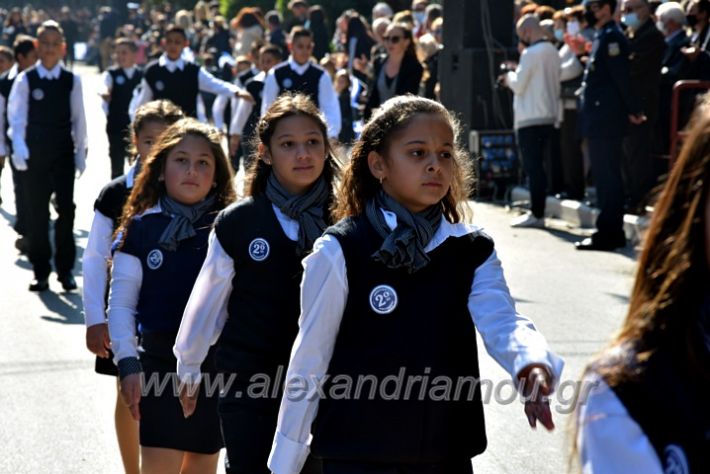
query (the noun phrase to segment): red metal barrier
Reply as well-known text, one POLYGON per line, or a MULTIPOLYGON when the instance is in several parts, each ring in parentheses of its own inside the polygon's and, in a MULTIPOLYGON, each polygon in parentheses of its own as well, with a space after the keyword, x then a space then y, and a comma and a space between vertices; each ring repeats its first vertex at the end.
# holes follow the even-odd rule
POLYGON ((685 135, 684 130, 679 130, 679 105, 681 93, 688 90, 710 90, 710 81, 688 80, 682 80, 676 82, 673 87, 671 106, 671 118, 669 167, 672 167, 677 157, 682 139, 685 135))

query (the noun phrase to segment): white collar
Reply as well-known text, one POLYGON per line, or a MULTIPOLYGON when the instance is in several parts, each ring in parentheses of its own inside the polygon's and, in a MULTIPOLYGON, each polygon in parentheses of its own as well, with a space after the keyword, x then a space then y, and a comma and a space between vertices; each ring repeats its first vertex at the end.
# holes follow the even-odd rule
POLYGON ((14 63, 12 67, 10 69, 8 73, 7 79, 11 80, 15 78, 19 73, 19 67, 17 63, 14 63))
POLYGON ((289 56, 288 61, 289 66, 297 73, 301 76, 306 71, 311 64, 311 62, 310 61, 304 64, 298 64, 293 58, 293 56, 289 56))
POLYGON ((182 57, 181 57, 174 61, 168 58, 164 52, 160 57, 158 61, 159 65, 167 68, 170 72, 174 72, 176 69, 183 70, 185 66, 185 62, 182 57))
MULTIPOLYGON (((465 223, 451 223, 442 215, 442 221, 439 227, 425 248, 425 252, 430 252, 440 245, 450 237, 459 237, 476 232, 481 232, 480 228, 474 225, 465 223)), ((383 208, 380 208, 385 218, 385 222, 392 231, 397 227, 397 219, 396 214, 383 208)))
POLYGON ((162 211, 159 201, 156 205, 152 207, 145 210, 145 211, 138 215, 138 217, 142 217, 150 214, 154 214, 161 213, 162 211))
POLYGON ((263 71, 261 71, 252 78, 252 80, 259 82, 264 82, 267 73, 263 71))
POLYGON ((135 65, 129 68, 122 68, 123 71, 126 76, 130 79, 132 78, 136 70, 136 66, 135 65))
POLYGON ((61 69, 61 62, 57 63, 53 68, 49 70, 38 60, 36 64, 36 68, 39 76, 42 79, 57 79, 60 77, 61 69))

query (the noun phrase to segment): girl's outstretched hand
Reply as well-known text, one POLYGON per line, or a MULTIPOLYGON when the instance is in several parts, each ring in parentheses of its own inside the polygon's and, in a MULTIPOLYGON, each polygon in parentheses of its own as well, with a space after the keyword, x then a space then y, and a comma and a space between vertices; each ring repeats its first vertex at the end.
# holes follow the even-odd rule
POLYGON ((548 398, 552 391, 552 378, 550 372, 545 366, 536 364, 531 364, 522 369, 518 376, 523 395, 526 399, 525 406, 525 413, 532 428, 536 428, 538 420, 548 431, 552 431, 555 427, 553 422, 548 398))
POLYGON ((139 373, 135 373, 125 377, 120 381, 121 393, 122 398, 129 410, 133 419, 139 422, 140 418, 140 412, 139 405, 141 397, 141 378, 139 373))
POLYGON ((184 417, 187 418, 191 416, 194 412, 196 408, 197 399, 199 392, 199 384, 190 384, 186 383, 181 385, 181 389, 179 398, 183 411, 184 417))

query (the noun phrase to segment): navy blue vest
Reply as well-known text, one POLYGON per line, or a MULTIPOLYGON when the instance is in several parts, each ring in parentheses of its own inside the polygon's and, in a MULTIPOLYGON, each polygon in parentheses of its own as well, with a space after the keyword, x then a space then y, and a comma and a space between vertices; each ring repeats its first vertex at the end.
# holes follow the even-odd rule
POLYGON ((197 95, 199 92, 199 66, 185 61, 183 70, 177 69, 172 73, 165 67, 159 65, 158 61, 153 61, 146 67, 144 76, 153 93, 153 99, 166 99, 181 107, 185 114, 195 118, 197 117, 197 95))
POLYGON ((317 107, 320 107, 319 100, 319 83, 322 75, 326 72, 319 67, 310 64, 304 73, 300 75, 293 70, 288 62, 275 68, 274 73, 276 81, 279 87, 279 94, 289 91, 300 92, 309 96, 317 107))
POLYGON ((101 191, 94 204, 94 209, 100 212, 105 216, 109 218, 113 221, 113 225, 114 231, 118 228, 123 208, 132 190, 127 187, 127 179, 126 175, 122 175, 109 182, 101 191))
POLYGON ((247 91, 251 94, 255 101, 252 111, 244 127, 242 134, 242 141, 252 140, 252 138, 261 115, 261 108, 263 96, 264 83, 263 80, 252 79, 247 82, 246 87, 247 91))
POLYGON ((196 279, 206 256, 209 235, 216 212, 208 213, 194 225, 197 235, 180 243, 176 251, 167 251, 159 246, 158 241, 172 218, 161 213, 155 213, 134 217, 128 228, 124 244, 119 251, 138 257, 142 266, 142 281, 137 308, 136 318, 141 333, 170 332, 178 332, 183 313, 196 279))
MULTIPOLYGON (((688 369, 687 360, 681 360, 677 354, 689 350, 684 346, 675 350, 662 346, 645 362, 639 368, 638 379, 626 381, 611 387, 629 414, 640 426, 653 446, 666 472, 690 474, 710 473, 710 408, 708 401, 710 390, 710 379, 702 379, 688 369)), ((696 346, 703 348, 704 353, 701 357, 701 362, 705 368, 710 367, 710 360, 701 335, 697 334, 696 346)))
MULTIPOLYGON (((11 79, 9 77, 9 71, 7 71, 0 76, 0 94, 4 98, 5 102, 4 117, 4 130, 0 130, 0 133, 3 133, 3 137, 7 137, 7 132, 9 128, 8 117, 8 100, 10 92, 16 76, 11 79)), ((5 138, 5 143, 10 143, 10 139, 5 138)))
POLYGON ((250 373, 274 373, 280 365, 287 366, 292 345, 298 332, 298 320, 300 312, 300 299, 299 287, 302 274, 301 259, 296 252, 296 242, 290 240, 284 233, 270 202, 264 195, 248 198, 225 209, 217 218, 215 224, 216 235, 225 251, 234 261, 235 273, 232 283, 232 291, 228 304, 228 317, 219 340, 216 355, 218 369, 225 372, 250 373))
POLYGON ((73 140, 71 134, 71 104, 70 99, 74 81, 74 74, 62 68, 58 79, 41 79, 35 67, 31 67, 26 74, 29 86, 29 104, 28 119, 25 138, 31 153, 34 148, 40 147, 44 150, 52 150, 73 151, 73 140))
POLYGON ((108 104, 107 124, 106 129, 108 133, 125 133, 130 121, 128 111, 135 87, 141 82, 143 74, 141 70, 136 68, 132 77, 129 80, 122 67, 112 67, 107 71, 111 76, 113 85, 111 92, 111 99, 108 104))
POLYGON ((337 238, 342 248, 347 270, 348 297, 328 371, 330 377, 313 426, 312 452, 319 458, 389 463, 427 463, 469 458, 484 451, 486 443, 477 354, 476 330, 467 306, 476 269, 493 253, 493 243, 487 236, 477 233, 448 239, 429 254, 431 261, 425 268, 411 275, 404 270, 391 270, 370 258, 383 241, 366 218, 360 217, 344 219, 326 232, 337 238), (379 386, 370 398, 371 383, 365 382, 359 395, 353 390, 350 399, 335 399, 335 376, 348 376, 355 387, 365 377, 374 375, 381 384, 386 377, 402 382, 379 386), (430 391, 437 377, 443 376, 452 381, 448 400, 438 400, 444 393, 430 391), (411 377, 428 377, 429 383, 422 393, 422 382, 410 385, 409 396, 406 388, 411 377), (391 394, 397 401, 385 399, 391 394))

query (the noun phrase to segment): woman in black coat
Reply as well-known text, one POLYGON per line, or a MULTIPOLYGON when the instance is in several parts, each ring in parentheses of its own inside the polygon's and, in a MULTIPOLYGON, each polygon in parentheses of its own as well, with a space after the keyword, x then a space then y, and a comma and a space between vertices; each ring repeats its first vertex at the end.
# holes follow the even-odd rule
POLYGON ((418 93, 423 72, 423 68, 417 57, 412 32, 408 25, 401 23, 394 23, 387 28, 384 38, 387 54, 377 57, 373 60, 373 73, 370 77, 368 92, 369 96, 365 109, 365 119, 369 118, 373 110, 390 98, 399 95, 418 93))

